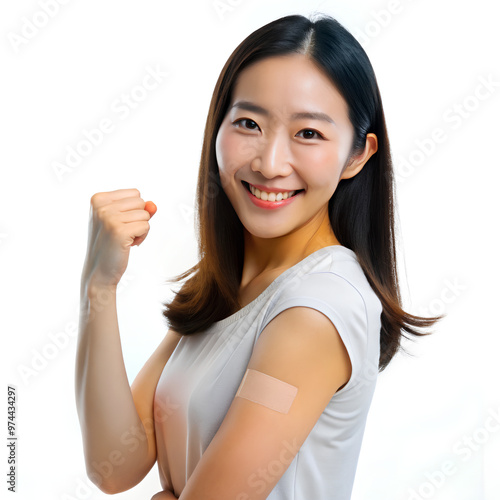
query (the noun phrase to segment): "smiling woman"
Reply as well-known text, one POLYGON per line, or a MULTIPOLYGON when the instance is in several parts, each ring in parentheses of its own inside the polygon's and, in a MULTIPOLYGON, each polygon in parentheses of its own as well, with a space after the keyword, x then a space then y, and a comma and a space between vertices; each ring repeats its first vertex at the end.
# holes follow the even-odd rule
MULTIPOLYGON (((311 500, 350 500, 366 421, 379 371, 384 369, 398 351, 402 334, 423 335, 419 328, 432 326, 440 317, 424 318, 409 314, 401 308, 396 264, 392 166, 382 104, 373 69, 363 48, 336 20, 324 15, 314 21, 296 14, 275 20, 251 34, 235 49, 223 68, 214 91, 206 123, 197 188, 197 219, 199 231, 199 263, 171 281, 186 280, 162 313, 169 323, 169 332, 128 389, 116 333, 113 346, 83 322, 79 353, 79 412, 85 421, 88 471, 119 450, 122 461, 99 487, 112 494, 137 485, 157 461, 163 492, 156 493, 154 500, 173 498, 184 500, 311 500), (92 398, 91 390, 98 364, 104 372, 111 357, 122 375, 92 398), (134 452, 125 449, 119 438, 130 427, 144 433, 134 452), (104 418, 106 422, 92 433, 90 424, 104 418)), ((113 200, 138 218, 146 216, 145 203, 134 198, 118 199, 131 193, 108 193, 95 199, 97 215, 121 220, 113 210, 113 200)), ((105 313, 109 331, 117 332, 115 308, 105 313)), ((138 226, 130 241, 143 240, 145 227, 138 226)), ((91 303, 102 288, 88 286, 91 303)))
MULTIPOLYGON (((440 317, 426 318, 410 315, 401 309, 396 265, 392 165, 382 103, 373 69, 361 45, 337 22, 325 14, 315 21, 294 14, 272 22, 251 34, 238 46, 227 61, 216 84, 207 120, 198 180, 197 201, 200 262, 175 280, 189 277, 163 312, 170 327, 183 337, 163 371, 155 392, 155 405, 168 395, 180 406, 169 420, 155 425, 161 486, 179 494, 181 499, 350 499, 365 423, 379 370, 383 370, 399 349, 402 334, 420 335, 440 317), (289 411, 282 413, 260 404, 268 397, 267 377, 297 391, 289 411), (240 398, 250 372, 263 374, 252 387, 253 401, 240 398), (284 449, 293 450, 287 460, 281 459, 284 449)), ((272 395, 278 402, 285 394, 272 395)))

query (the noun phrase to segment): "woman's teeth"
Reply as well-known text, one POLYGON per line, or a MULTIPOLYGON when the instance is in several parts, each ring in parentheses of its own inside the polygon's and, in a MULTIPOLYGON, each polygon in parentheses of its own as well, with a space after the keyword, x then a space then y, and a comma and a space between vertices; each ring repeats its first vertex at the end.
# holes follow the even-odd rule
POLYGON ((249 184, 249 188, 252 194, 259 199, 266 201, 271 201, 271 202, 284 200, 288 198, 293 196, 297 192, 296 190, 292 191, 275 193, 276 192, 268 192, 262 191, 249 184))

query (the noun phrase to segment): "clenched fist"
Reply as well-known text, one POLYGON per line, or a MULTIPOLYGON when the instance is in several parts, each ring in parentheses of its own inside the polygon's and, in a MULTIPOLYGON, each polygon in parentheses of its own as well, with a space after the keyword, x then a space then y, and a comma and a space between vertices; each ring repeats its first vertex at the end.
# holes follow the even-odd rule
POLYGON ((99 286, 116 286, 125 272, 129 260, 130 247, 141 244, 147 236, 150 227, 149 221, 156 211, 156 206, 152 201, 145 202, 140 196, 140 192, 135 189, 120 189, 108 192, 100 192, 93 195, 90 201, 90 210, 87 252, 82 273, 82 280, 86 285, 99 286))

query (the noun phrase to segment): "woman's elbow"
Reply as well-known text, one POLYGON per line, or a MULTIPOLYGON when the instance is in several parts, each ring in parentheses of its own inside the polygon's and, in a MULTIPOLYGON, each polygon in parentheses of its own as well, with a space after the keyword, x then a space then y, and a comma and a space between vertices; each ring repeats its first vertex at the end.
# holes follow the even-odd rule
POLYGON ((151 453, 145 448, 141 448, 127 454, 125 451, 114 450, 107 454, 101 455, 99 458, 86 456, 85 464, 88 478, 103 492, 107 494, 114 494, 123 492, 132 488, 141 482, 146 476, 156 462, 156 453, 151 453))
POLYGON ((137 478, 132 475, 121 475, 116 473, 111 464, 95 464, 95 463, 89 466, 87 463, 87 475, 91 482, 97 486, 102 492, 111 495, 124 492, 134 487, 142 480, 142 477, 137 478))

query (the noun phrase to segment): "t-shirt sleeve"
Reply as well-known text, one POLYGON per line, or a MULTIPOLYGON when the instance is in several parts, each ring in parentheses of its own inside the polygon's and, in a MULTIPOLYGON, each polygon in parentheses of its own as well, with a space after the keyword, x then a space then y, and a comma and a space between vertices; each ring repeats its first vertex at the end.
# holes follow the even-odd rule
POLYGON ((336 328, 348 352, 352 367, 351 377, 345 388, 349 387, 355 384, 362 370, 367 354, 367 340, 368 331, 367 310, 363 296, 357 288, 345 278, 333 272, 327 271, 305 274, 292 280, 284 286, 265 315, 259 333, 263 330, 268 323, 280 313, 288 308, 300 306, 313 308, 327 316, 336 328))

